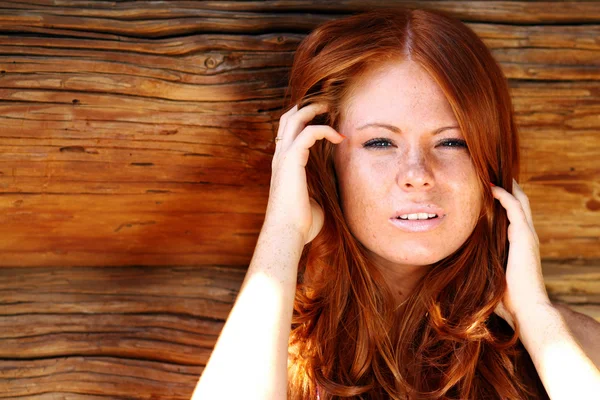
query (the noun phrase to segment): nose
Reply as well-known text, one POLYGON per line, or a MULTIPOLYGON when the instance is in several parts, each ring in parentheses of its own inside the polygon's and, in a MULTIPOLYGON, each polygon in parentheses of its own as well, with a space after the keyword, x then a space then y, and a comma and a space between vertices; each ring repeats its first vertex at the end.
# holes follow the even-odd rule
POLYGON ((400 165, 398 169, 397 182, 400 187, 406 191, 418 191, 431 189, 434 185, 434 179, 430 161, 425 153, 419 149, 412 149, 406 153, 404 159, 400 161, 400 165))

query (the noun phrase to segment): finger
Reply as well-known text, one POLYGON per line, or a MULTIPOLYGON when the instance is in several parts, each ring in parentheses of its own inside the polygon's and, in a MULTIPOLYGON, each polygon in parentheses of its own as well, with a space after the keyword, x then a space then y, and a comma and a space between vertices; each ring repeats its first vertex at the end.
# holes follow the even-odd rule
POLYGON ((515 197, 503 188, 495 185, 492 189, 492 193, 495 198, 498 199, 501 204, 505 209, 510 223, 520 227, 529 226, 523 207, 520 201, 515 197))
POLYGON ((530 205, 529 199, 520 186, 513 178, 513 196, 519 200, 521 204, 526 218, 532 230, 534 229, 531 210, 530 205))
POLYGON ((346 138, 331 127, 327 125, 310 125, 303 129, 303 130, 294 141, 290 148, 290 152, 296 157, 299 157, 296 160, 300 166, 305 167, 307 163, 309 155, 309 150, 317 141, 325 138, 335 144, 341 143, 346 138))
POLYGON ((326 112, 328 108, 325 103, 313 103, 293 112, 287 117, 285 126, 281 132, 277 134, 282 140, 278 141, 280 145, 279 148, 286 149, 294 142, 294 140, 312 119, 319 114, 326 112))
MULTIPOLYGON (((298 110, 298 104, 295 104, 292 108, 287 111, 280 117, 277 135, 276 134, 276 138, 280 138, 282 137, 282 133, 285 131, 285 127, 290 116, 298 110)), ((276 145, 281 141, 277 140, 276 139, 275 143, 276 145)))
POLYGON ((297 111, 299 106, 297 105, 299 104, 296 104, 292 107, 282 115, 281 119, 286 122, 289 117, 291 115, 297 111))

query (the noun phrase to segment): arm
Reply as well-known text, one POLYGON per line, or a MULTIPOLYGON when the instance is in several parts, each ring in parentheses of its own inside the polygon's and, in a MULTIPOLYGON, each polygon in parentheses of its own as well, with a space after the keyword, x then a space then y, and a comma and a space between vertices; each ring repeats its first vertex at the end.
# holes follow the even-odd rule
POLYGON ((511 320, 518 322, 520 339, 530 355, 539 376, 550 398, 556 400, 586 399, 600 392, 600 372, 569 329, 567 323, 560 313, 550 302, 544 283, 542 272, 539 248, 539 239, 534 229, 529 201, 517 182, 513 180, 511 193, 501 187, 492 187, 492 193, 505 209, 509 222, 507 235, 509 243, 509 249, 506 270, 507 287, 502 300, 495 311, 512 325, 511 320))
POLYGON ((191 400, 215 399, 287 399, 287 369, 288 345, 295 292, 298 264, 304 244, 304 237, 292 229, 264 226, 261 232, 247 273, 235 303, 197 386, 191 400))
POLYGON ((553 305, 561 314, 576 340, 578 341, 586 354, 594 363, 596 367, 600 369, 600 322, 587 315, 578 312, 563 304, 558 303, 553 305))
POLYGON ((281 116, 273 159, 269 198, 265 218, 249 268, 235 303, 197 386, 192 396, 192 400, 216 399, 287 400, 287 374, 288 348, 297 279, 298 264, 305 244, 313 240, 323 226, 324 214, 317 202, 309 198, 305 168, 308 160, 310 147, 318 140, 326 139, 336 145, 346 138, 331 127, 324 125, 305 126, 317 115, 327 112, 329 106, 325 103, 312 103, 301 108, 297 104, 281 116))
POLYGON ((515 316, 520 328, 520 338, 528 352, 545 387, 547 392, 551 399, 580 399, 589 398, 594 393, 600 393, 600 371, 586 354, 569 329, 565 320, 559 311, 549 303, 538 303, 526 308, 520 308, 515 316))

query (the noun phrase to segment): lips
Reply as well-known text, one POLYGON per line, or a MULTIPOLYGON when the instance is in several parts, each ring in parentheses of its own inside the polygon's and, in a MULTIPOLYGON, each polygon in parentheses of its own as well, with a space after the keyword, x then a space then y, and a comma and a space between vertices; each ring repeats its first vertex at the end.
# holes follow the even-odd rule
POLYGON ((416 214, 423 213, 432 214, 436 214, 439 218, 443 218, 445 215, 445 211, 441 208, 437 206, 432 204, 426 205, 413 205, 405 206, 395 211, 391 218, 398 219, 401 215, 416 214))
POLYGON ((414 220, 406 220, 398 218, 390 218, 389 221, 396 227, 406 232, 425 232, 430 231, 434 229, 438 226, 445 220, 444 216, 435 218, 423 220, 418 219, 414 220))
POLYGON ((426 205, 414 205, 402 207, 401 209, 397 210, 389 220, 395 227, 403 231, 412 233, 421 232, 427 232, 433 230, 443 222, 446 215, 445 211, 441 208, 431 204, 426 205), (435 214, 436 218, 420 219, 403 219, 399 216, 405 216, 411 214, 435 214))

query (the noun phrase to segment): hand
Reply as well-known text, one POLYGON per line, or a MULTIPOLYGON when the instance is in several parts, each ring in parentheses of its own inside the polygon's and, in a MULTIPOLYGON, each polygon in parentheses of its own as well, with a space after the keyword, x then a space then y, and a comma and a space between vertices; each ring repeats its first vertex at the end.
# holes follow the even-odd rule
POLYGON ((507 289, 502 300, 496 308, 495 313, 504 319, 514 328, 514 321, 522 310, 532 307, 551 304, 545 288, 542 272, 539 248, 539 240, 533 225, 529 200, 517 182, 513 179, 513 194, 500 187, 492 186, 492 194, 506 210, 509 221, 508 231, 509 249, 506 273, 507 289))
POLYGON ((284 225, 299 232, 307 243, 314 239, 323 226, 324 216, 322 209, 313 199, 309 199, 305 167, 308 161, 310 148, 319 140, 325 138, 335 144, 342 142, 345 138, 331 127, 326 125, 314 125, 306 126, 314 117, 327 111, 327 106, 320 103, 315 103, 306 106, 299 110, 297 105, 281 116, 277 136, 283 139, 276 142, 276 147, 272 162, 272 172, 269 197, 265 220, 265 224, 272 225, 284 225))

